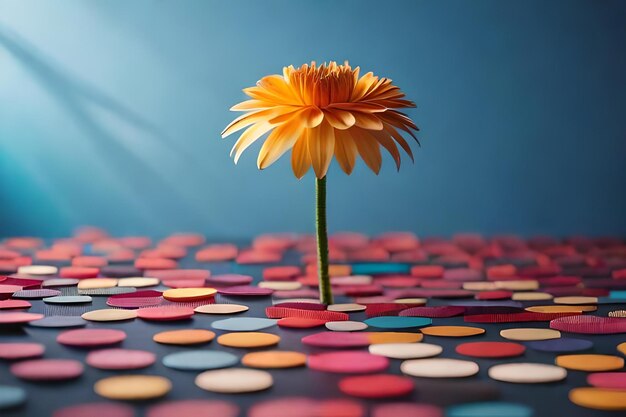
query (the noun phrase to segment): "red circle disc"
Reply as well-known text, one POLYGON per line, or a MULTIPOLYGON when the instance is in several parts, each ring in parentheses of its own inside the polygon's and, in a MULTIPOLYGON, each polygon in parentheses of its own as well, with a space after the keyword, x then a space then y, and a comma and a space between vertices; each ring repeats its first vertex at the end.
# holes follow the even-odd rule
POLYGON ((309 356, 308 361, 308 367, 313 370, 336 373, 367 373, 384 371, 389 366, 389 361, 386 357, 374 355, 367 352, 357 351, 349 351, 345 352, 336 352, 322 353, 309 356))
POLYGON ((510 342, 470 342, 459 344, 456 348, 456 352, 462 355, 481 358, 502 358, 520 356, 525 352, 526 348, 524 345, 510 342))
POLYGON ((194 314, 194 309, 187 307, 176 307, 164 306, 162 307, 142 308, 137 311, 138 317, 145 320, 158 321, 166 321, 185 320, 191 318, 194 314))
POLYGON ((281 327, 290 328, 311 328, 323 326, 326 322, 326 320, 317 319, 313 319, 294 317, 286 317, 278 320, 277 325, 281 327))
POLYGON ((408 377, 386 374, 379 374, 377 375, 357 376, 344 378, 339 381, 339 390, 345 394, 361 398, 387 398, 407 395, 413 392, 414 386, 414 382, 408 377))

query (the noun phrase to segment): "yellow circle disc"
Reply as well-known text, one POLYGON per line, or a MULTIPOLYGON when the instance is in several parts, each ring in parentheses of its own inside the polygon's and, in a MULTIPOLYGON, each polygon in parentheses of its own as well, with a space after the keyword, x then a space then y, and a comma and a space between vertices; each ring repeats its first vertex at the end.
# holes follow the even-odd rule
POLYGON ((420 329, 423 334, 431 336, 456 337, 462 337, 478 335, 485 333, 485 329, 476 327, 466 326, 431 326, 420 329))
POLYGON ((413 304, 417 306, 424 305, 429 301, 425 298, 398 298, 400 299, 396 299, 392 302, 400 304, 413 304))
POLYGON ((280 341, 280 337, 274 334, 258 332, 237 332, 235 333, 229 333, 221 335, 217 338, 217 342, 221 345, 229 347, 242 348, 250 348, 265 347, 275 345, 280 341))
POLYGON ((512 295, 511 299, 515 301, 529 301, 550 300, 553 298, 553 295, 543 292, 517 292, 512 295))
POLYGON ((262 281, 258 283, 258 287, 280 291, 284 290, 285 291, 301 289, 302 285, 300 282, 296 281, 262 281))
POLYGON ((534 280, 509 280, 505 281, 495 281, 496 289, 504 290, 519 291, 530 291, 538 289, 539 285, 538 281, 534 280))
POLYGON ((92 278, 88 279, 83 279, 78 282, 77 289, 99 289, 112 288, 118 285, 118 279, 108 278, 92 278))
POLYGON ((542 306, 531 306, 524 309, 529 312, 546 313, 579 313, 593 311, 597 310, 597 306, 573 305, 546 305, 542 306))
POLYGON ((94 386, 94 391, 99 395, 106 398, 116 400, 147 400, 161 397, 168 393, 171 389, 172 385, 169 379, 160 376, 148 375, 121 375, 119 376, 114 376, 102 379, 96 382, 94 386))
POLYGON ((597 304, 598 300, 598 297, 579 296, 568 296, 564 297, 555 297, 552 301, 556 304, 576 305, 591 304, 597 304))
POLYGON ((205 371, 197 376, 195 380, 195 384, 202 389, 213 392, 231 394, 253 392, 264 390, 270 388, 273 384, 273 380, 272 375, 265 371, 241 368, 224 369, 205 371))
POLYGON ((137 310, 111 309, 101 309, 90 311, 85 313, 81 316, 84 320, 100 322, 117 321, 128 320, 133 319, 137 317, 137 310))
POLYGON ((217 290, 213 288, 179 288, 167 290, 163 293, 163 297, 169 301, 180 302, 194 301, 212 298, 217 292, 217 290))
POLYGON ((131 277, 127 278, 122 278, 118 280, 118 287, 130 287, 139 288, 146 287, 155 286, 159 285, 160 281, 158 278, 144 277, 131 277))
POLYGON ((198 313, 209 314, 219 314, 217 315, 226 314, 231 314, 248 311, 249 307, 248 306, 236 304, 209 304, 196 307, 194 311, 198 313))
POLYGON ((407 343, 420 342, 423 338, 423 334, 419 333, 397 332, 368 332, 368 337, 370 344, 398 343, 407 343))
POLYGON ((254 352, 244 355, 242 359, 242 364, 254 368, 264 368, 268 369, 275 368, 289 368, 303 366, 306 364, 306 355, 302 353, 293 351, 263 351, 261 352, 254 352))
POLYGON ((495 290, 497 285, 493 282, 482 281, 480 282, 465 282, 462 287, 463 289, 471 291, 488 291, 495 290))
POLYGON ((575 354, 571 355, 561 355, 556 357, 555 363, 559 366, 569 369, 583 371, 594 372, 615 370, 623 368, 624 364, 624 359, 618 356, 598 354, 575 354))
POLYGON ((158 333, 153 336, 154 341, 162 344, 179 345, 190 345, 210 342, 214 339, 215 333, 211 331, 202 329, 183 329, 179 330, 167 331, 158 333))
POLYGON ((569 393, 569 397, 570 401, 579 406, 593 409, 604 410, 626 410, 626 390, 619 390, 590 387, 574 388, 569 393))
POLYGON ((626 342, 622 342, 624 343, 620 343, 617 347, 617 350, 621 353, 625 355, 626 355, 626 342))
POLYGON ((537 328, 515 328, 511 329, 505 329, 500 332, 500 336, 506 339, 512 340, 523 341, 546 340, 560 338, 561 334, 558 330, 537 328))

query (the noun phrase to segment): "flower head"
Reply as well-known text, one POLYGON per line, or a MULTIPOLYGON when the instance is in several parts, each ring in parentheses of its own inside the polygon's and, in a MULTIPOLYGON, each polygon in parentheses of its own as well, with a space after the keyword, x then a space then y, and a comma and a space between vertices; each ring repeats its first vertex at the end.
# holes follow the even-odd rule
POLYGON ((377 77, 370 72, 360 77, 358 67, 353 70, 347 62, 342 65, 332 62, 318 66, 313 62, 297 68, 291 66, 283 68, 283 75, 270 75, 263 78, 255 86, 243 90, 251 99, 235 105, 231 110, 247 112, 229 124, 222 133, 224 137, 246 128, 230 152, 236 163, 245 149, 270 131, 259 153, 257 163, 260 170, 266 168, 291 149, 292 168, 296 177, 301 178, 312 165, 317 178, 324 178, 334 155, 342 170, 348 174, 352 172, 358 154, 375 173, 379 172, 382 161, 380 149, 381 145, 390 153, 399 169, 400 155, 396 143, 413 159, 412 151, 399 130, 409 134, 417 141, 413 131, 419 130, 408 116, 396 109, 416 107, 389 79, 377 77))

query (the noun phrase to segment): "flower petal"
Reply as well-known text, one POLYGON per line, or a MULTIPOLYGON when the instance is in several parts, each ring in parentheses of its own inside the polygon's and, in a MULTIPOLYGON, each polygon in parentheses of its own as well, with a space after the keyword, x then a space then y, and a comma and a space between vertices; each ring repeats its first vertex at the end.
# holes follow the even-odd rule
POLYGON ((293 147, 302 130, 302 126, 296 121, 292 121, 283 124, 273 130, 264 143, 258 155, 257 164, 259 169, 264 169, 269 166, 282 156, 286 152, 293 147))
POLYGON ((234 161, 236 165, 241 155, 247 148, 264 134, 276 126, 271 124, 267 122, 260 122, 253 125, 246 130, 240 137, 233 147, 231 151, 231 157, 234 153, 234 161))
POLYGON ((368 113, 354 112, 353 114, 356 120, 355 125, 361 128, 371 130, 383 130, 383 124, 381 120, 377 116, 368 113))
POLYGON ((307 138, 308 148, 311 162, 317 178, 321 179, 325 176, 333 156, 335 138, 334 135, 334 130, 327 121, 323 121, 318 127, 311 129, 307 138))
POLYGON ((292 169, 296 177, 299 179, 303 177, 309 169, 311 165, 311 161, 308 150, 308 137, 310 130, 305 128, 301 133, 300 138, 297 140, 292 149, 291 159, 292 169))
POLYGON ((381 155, 378 141, 368 134, 361 134, 364 132, 368 133, 362 129, 356 128, 351 128, 355 131, 350 131, 353 137, 359 153, 366 164, 374 173, 378 174, 380 170, 382 162, 382 157, 381 155))
POLYGON ((349 130, 335 130, 335 157, 342 170, 347 174, 350 175, 355 165, 357 152, 358 152, 355 142, 349 130))
POLYGON ((324 109, 324 116, 332 126, 336 129, 343 130, 348 129, 354 125, 356 121, 354 115, 350 112, 338 109, 324 109))

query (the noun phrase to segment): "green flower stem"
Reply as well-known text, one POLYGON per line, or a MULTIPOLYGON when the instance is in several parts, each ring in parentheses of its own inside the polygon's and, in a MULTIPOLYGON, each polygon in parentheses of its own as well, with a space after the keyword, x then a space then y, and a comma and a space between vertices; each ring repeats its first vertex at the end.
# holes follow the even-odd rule
POLYGON ((329 273, 328 246, 328 240, 326 214, 326 175, 322 179, 316 179, 316 229, 317 241, 318 263, 318 276, 320 296, 320 300, 322 304, 328 305, 333 303, 333 299, 330 282, 329 273))

